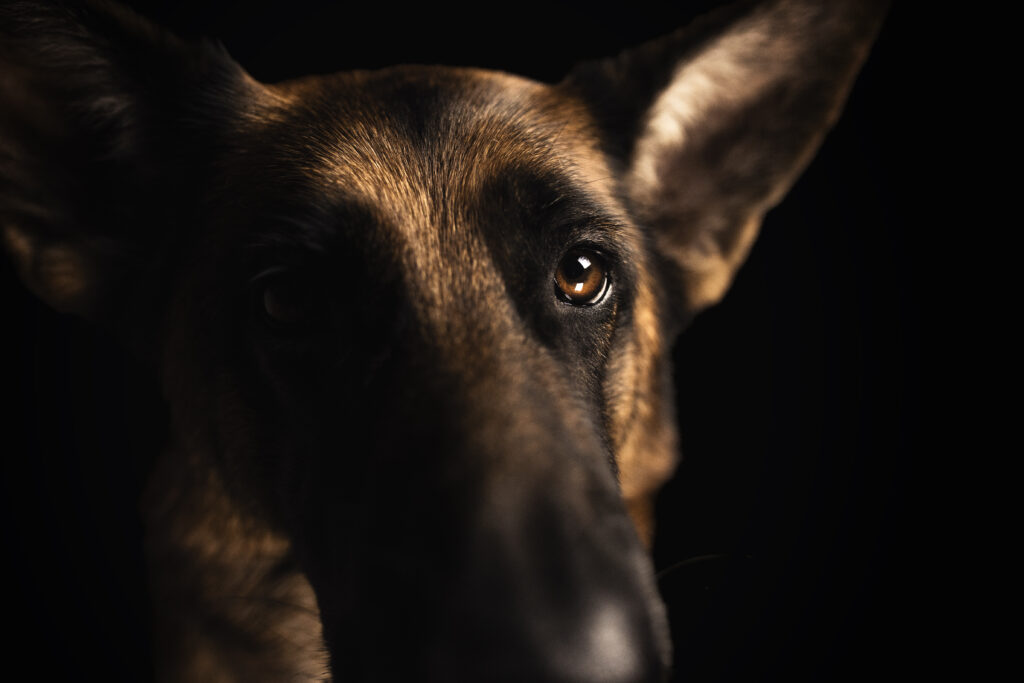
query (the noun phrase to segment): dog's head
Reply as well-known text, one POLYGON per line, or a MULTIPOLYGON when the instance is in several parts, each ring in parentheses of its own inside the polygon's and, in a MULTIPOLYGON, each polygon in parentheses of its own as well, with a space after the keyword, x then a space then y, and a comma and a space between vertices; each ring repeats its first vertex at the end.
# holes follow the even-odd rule
POLYGON ((410 66, 261 85, 215 47, 182 43, 113 6, 14 2, 0 10, 0 228, 24 282, 45 301, 112 329, 160 368, 178 442, 212 468, 245 513, 285 535, 315 592, 333 665, 389 678, 625 681, 656 680, 669 663, 667 628, 645 549, 652 536, 651 497, 672 472, 677 456, 668 356, 673 337, 691 317, 723 296, 766 211, 781 199, 835 118, 880 20, 874 3, 779 2, 740 5, 609 61, 582 64, 557 86, 481 70, 410 66))

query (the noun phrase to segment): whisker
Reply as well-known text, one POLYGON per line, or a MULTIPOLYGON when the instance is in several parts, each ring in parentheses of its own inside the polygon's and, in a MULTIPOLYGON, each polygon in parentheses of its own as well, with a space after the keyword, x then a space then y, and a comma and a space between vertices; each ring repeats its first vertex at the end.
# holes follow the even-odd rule
POLYGON ((693 566, 702 563, 714 560, 727 559, 733 556, 727 554, 707 554, 689 558, 675 563, 657 572, 655 576, 658 581, 660 581, 669 575, 681 569, 693 566))

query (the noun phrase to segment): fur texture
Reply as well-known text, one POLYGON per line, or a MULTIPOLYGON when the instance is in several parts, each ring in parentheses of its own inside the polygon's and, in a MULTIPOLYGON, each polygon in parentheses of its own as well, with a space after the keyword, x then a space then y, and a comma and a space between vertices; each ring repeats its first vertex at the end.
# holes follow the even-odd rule
POLYGON ((408 67, 316 77, 274 85, 258 84, 219 49, 183 42, 106 3, 7 3, 0 12, 0 223, 6 244, 26 285, 52 306, 87 317, 121 336, 160 376, 173 428, 145 501, 162 680, 315 680, 331 676, 365 680, 645 681, 662 679, 670 665, 667 625, 645 549, 652 537, 651 499, 678 460, 667 355, 676 334, 694 314, 720 299, 748 250, 765 212, 780 200, 833 122, 882 18, 882 3, 780 1, 739 5, 614 59, 581 65, 557 86, 475 69, 408 67), (598 302, 574 306, 552 289, 553 273, 575 249, 598 261, 610 285, 598 302))

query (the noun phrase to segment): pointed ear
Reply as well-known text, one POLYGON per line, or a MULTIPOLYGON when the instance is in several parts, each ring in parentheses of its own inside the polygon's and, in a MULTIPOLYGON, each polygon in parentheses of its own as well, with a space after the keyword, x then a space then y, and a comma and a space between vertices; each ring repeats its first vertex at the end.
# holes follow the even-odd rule
POLYGON ((656 245, 679 276, 686 308, 694 313, 721 299, 752 244, 765 212, 778 203, 805 167, 835 120, 884 17, 887 2, 876 0, 773 0, 759 3, 747 2, 718 11, 671 35, 636 48, 614 59, 582 64, 561 85, 584 100, 594 114, 609 149, 625 166, 625 193, 637 217, 653 230, 656 245))
POLYGON ((181 226, 174 225, 182 206, 192 202, 204 152, 218 124, 227 127, 230 113, 256 84, 221 50, 208 45, 189 45, 155 28, 127 10, 102 2, 12 2, 0 5, 0 233, 25 284, 51 306, 115 326, 143 282, 157 270, 181 226))

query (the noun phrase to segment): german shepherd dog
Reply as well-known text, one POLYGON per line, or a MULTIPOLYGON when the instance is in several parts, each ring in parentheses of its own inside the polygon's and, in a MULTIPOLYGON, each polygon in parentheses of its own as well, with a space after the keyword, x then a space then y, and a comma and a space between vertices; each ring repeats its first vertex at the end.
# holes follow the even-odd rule
POLYGON ((182 41, 113 3, 13 1, 0 8, 0 226, 5 246, 27 288, 57 310, 78 314, 116 335, 159 376, 172 427, 144 499, 160 681, 530 681, 631 682, 664 680, 671 668, 669 630, 648 554, 653 532, 652 497, 674 470, 678 451, 668 356, 674 340, 696 314, 720 300, 751 247, 764 214, 782 199, 835 121, 886 11, 874 0, 741 2, 608 60, 581 63, 556 86, 477 69, 406 66, 263 84, 211 44, 182 41))

